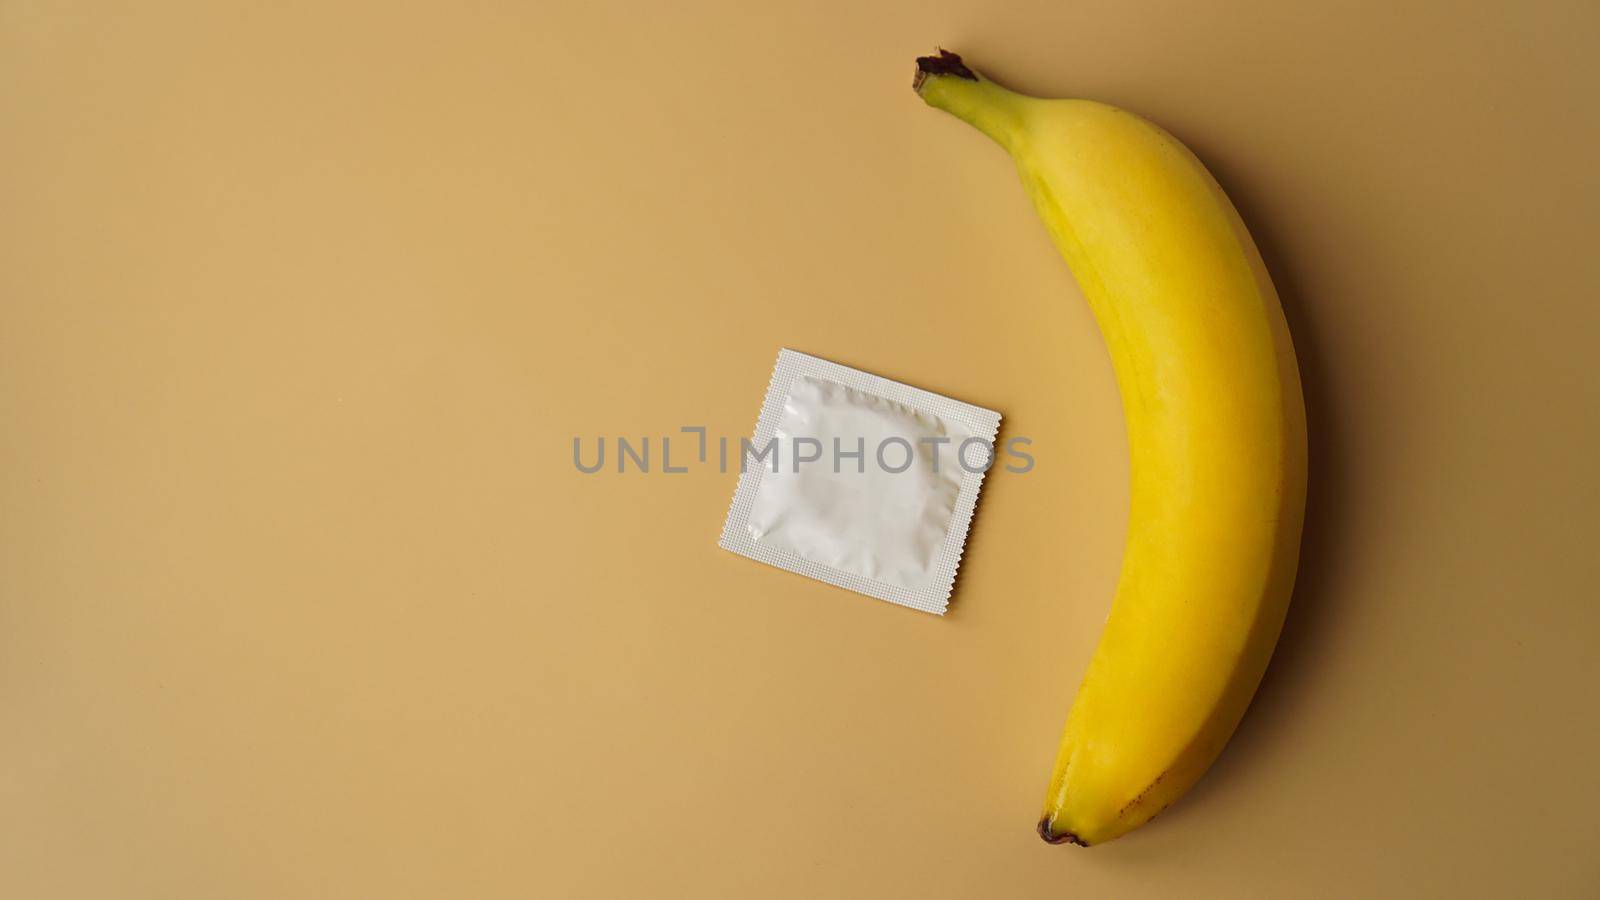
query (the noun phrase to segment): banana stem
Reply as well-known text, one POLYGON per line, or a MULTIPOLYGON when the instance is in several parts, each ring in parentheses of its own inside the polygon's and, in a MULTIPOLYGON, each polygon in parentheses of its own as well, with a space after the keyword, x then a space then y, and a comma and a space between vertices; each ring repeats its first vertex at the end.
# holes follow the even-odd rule
POLYGON ((1025 127, 1024 106, 1028 98, 997 85, 965 66, 958 55, 941 49, 938 56, 917 58, 918 69, 913 87, 928 105, 941 109, 963 120, 994 140, 1009 152, 1013 150, 1025 127))

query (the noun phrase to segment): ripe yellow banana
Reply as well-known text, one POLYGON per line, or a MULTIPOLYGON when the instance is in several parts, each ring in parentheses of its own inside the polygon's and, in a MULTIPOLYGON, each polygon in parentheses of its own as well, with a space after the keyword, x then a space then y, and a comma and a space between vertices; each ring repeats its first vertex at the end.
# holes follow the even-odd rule
POLYGON ((1297 365, 1279 300, 1251 238, 1229 200, 1199 161, 1171 135, 1135 115, 1093 101, 1033 99, 1004 89, 966 67, 958 56, 919 57, 915 87, 921 98, 978 128, 1012 154, 1028 194, 1083 290, 1108 347, 1122 396, 1131 456, 1131 504, 1127 547, 1111 613, 1067 721, 1038 828, 1045 840, 1089 845, 1111 840, 1141 825, 1187 791, 1213 762, 1239 722, 1267 665, 1286 613, 1297 564, 1306 482, 1305 418, 1297 365))

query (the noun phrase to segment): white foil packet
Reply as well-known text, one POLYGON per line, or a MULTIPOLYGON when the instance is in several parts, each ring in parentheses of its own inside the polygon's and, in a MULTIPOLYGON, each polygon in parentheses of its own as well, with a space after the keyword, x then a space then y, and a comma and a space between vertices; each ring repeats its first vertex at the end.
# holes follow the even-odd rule
POLYGON ((751 559, 887 601, 941 615, 946 611, 983 478, 996 459, 994 443, 1000 420, 998 413, 784 348, 780 352, 752 440, 740 446, 741 473, 719 545, 751 559))

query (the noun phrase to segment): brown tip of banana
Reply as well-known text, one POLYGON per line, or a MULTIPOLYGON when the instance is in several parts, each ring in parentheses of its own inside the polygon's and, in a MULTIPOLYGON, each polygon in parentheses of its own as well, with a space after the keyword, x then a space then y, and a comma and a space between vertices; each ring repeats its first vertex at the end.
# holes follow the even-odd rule
POLYGON ((959 55, 939 48, 936 56, 925 56, 916 58, 917 68, 913 85, 914 89, 919 91, 925 80, 931 75, 950 75, 976 81, 979 77, 963 63, 959 55))
POLYGON ((1052 845, 1066 843, 1082 847, 1089 847, 1087 843, 1071 832, 1067 832, 1057 835, 1052 830, 1052 818, 1047 816, 1040 819, 1037 826, 1037 832, 1044 841, 1052 845))

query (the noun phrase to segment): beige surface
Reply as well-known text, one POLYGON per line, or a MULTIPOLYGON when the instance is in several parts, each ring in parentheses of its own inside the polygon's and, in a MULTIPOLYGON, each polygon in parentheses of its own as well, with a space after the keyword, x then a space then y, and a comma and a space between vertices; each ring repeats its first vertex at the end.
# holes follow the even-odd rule
POLYGON ((0 895, 16 898, 822 896, 1051 897, 1482 895, 1592 896, 1600 883, 1595 526, 1597 265, 1600 9, 1593 4, 1375 4, 911 3, 892 5, 646 4, 101 4, 4 1, 0 24, 0 895), (1017 88, 1115 101, 1164 123, 1212 165, 1264 245, 1300 344, 1313 426, 1313 491, 1300 594, 1260 700, 1215 771, 1185 802, 1130 839, 1088 851, 1041 844, 1032 828, 1061 722, 1109 601, 1125 517, 1125 450, 1110 369, 1089 317, 998 150, 911 94, 911 57, 942 41, 1017 88), (786 344, 1002 410, 1037 445, 1034 474, 990 478, 950 617, 940 620, 767 569, 715 548, 732 475, 580 476, 569 461, 574 434, 749 433, 776 349, 786 344))

